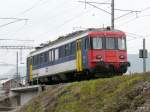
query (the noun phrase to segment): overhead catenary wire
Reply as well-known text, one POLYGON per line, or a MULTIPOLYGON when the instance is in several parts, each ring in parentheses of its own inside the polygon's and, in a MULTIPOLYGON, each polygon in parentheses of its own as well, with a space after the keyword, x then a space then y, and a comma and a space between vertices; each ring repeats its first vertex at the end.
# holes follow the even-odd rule
POLYGON ((4 27, 17 22, 21 21, 23 20, 14 20, 14 21, 0 25, 0 28, 4 27))
POLYGON ((37 2, 35 3, 30 7, 23 11, 18 14, 18 15, 22 15, 30 11, 36 7, 37 7, 40 2, 44 0, 37 0, 37 2))
MULTIPOLYGON (((96 8, 106 13, 111 15, 111 13, 101 8, 94 5, 90 2, 86 2, 86 5, 87 4, 96 8)), ((84 1, 79 1, 77 2, 84 3, 85 3, 84 1)))
MULTIPOLYGON (((52 30, 57 28, 57 29, 62 27, 68 23, 86 14, 88 11, 84 12, 82 12, 79 14, 65 21, 61 24, 55 27, 51 30, 50 29, 36 36, 36 37, 39 36, 44 35, 50 32, 52 32, 52 30)), ((107 0, 107 1, 108 1, 109 0, 107 0)), ((90 11, 91 11, 91 10, 90 9, 90 11)), ((109 13, 109 12, 108 11, 108 13, 109 13)))
POLYGON ((30 20, 26 18, 20 18, 8 17, 2 17, 4 18, 0 17, 0 19, 5 20, 30 20))
MULTIPOLYGON (((135 10, 115 9, 120 11, 130 11, 129 14, 134 12, 141 12, 141 11, 135 11, 135 10)), ((95 2, 86 2, 86 1, 84 2, 84 1, 79 1, 79 2, 85 3, 86 2, 86 3, 90 3, 91 6, 91 3, 95 3, 95 2)), ((108 13, 108 14, 112 14, 105 10, 101 10, 101 8, 100 9, 101 11, 108 13)), ((97 6, 94 5, 94 7, 96 7, 97 8, 97 6)), ((122 18, 120 17, 117 19, 122 18)), ((125 16, 125 15, 122 15, 122 16, 125 16)), ((102 3, 103 5, 104 3, 102 3)), ((145 8, 147 10, 147 8, 145 8)), ((98 3, 101 4, 101 3, 98 3)), ((125 14, 128 15, 128 14, 125 14)), ((107 3, 106 4, 107 4, 107 3)), ((109 4, 109 3, 108 3, 109 4)), ((92 5, 93 6, 93 5, 92 5)), ((99 8, 99 7, 98 7, 99 8)), ((145 10, 144 11, 145 11, 145 10)), ((60 26, 61 26, 61 25, 60 26)))
MULTIPOLYGON (((76 19, 80 16, 82 16, 89 12, 90 11, 85 11, 87 12, 84 11, 82 12, 81 12, 75 16, 71 18, 69 18, 69 19, 65 21, 61 24, 53 28, 54 29, 58 28, 56 29, 59 30, 57 29, 62 27, 68 23, 76 19), (83 15, 83 13, 84 13, 84 14, 83 15)), ((38 35, 39 36, 44 35, 50 32, 51 32, 53 31, 49 29, 49 30, 46 31, 38 35)))
POLYGON ((142 39, 146 37, 150 37, 150 35, 141 35, 133 33, 128 32, 124 32, 128 35, 126 36, 133 38, 127 41, 132 41, 138 39, 142 39))
MULTIPOLYGON (((123 25, 131 22, 135 20, 139 19, 143 17, 147 17, 150 16, 150 14, 146 15, 139 15, 134 18, 131 19, 125 22, 121 23, 121 25, 123 25)), ((150 7, 146 7, 146 8, 139 10, 138 14, 142 14, 144 12, 148 10, 150 10, 150 7)), ((130 11, 129 14, 131 14, 130 11)), ((132 11, 132 13, 133 13, 133 12, 132 11)))
MULTIPOLYGON (((54 10, 59 7, 63 5, 65 3, 66 4, 70 3, 68 4, 72 3, 69 1, 66 3, 64 2, 67 2, 63 0, 63 2, 59 3, 58 6, 55 7, 50 10, 54 10)), ((19 15, 23 14, 22 15, 28 12, 29 12, 35 8, 39 6, 38 5, 34 7, 33 6, 37 4, 33 4, 32 8, 33 7, 32 9, 31 7, 27 9, 31 9, 27 11, 22 11, 25 13, 20 13, 17 15, 21 14, 19 15)), ((65 12, 70 11, 68 9, 64 11, 63 11, 58 14, 51 17, 51 19, 53 19, 59 15, 65 12)), ((45 22, 43 23, 51 21, 49 18, 48 21, 42 21, 42 23, 45 22)), ((46 3, 47 3, 48 0, 46 0, 46 1, 42 3, 42 5, 46 3)), ((19 32, 21 30, 19 29, 17 32, 19 32)), ((32 28, 33 24, 32 26, 29 27, 32 28)), ((43 0, 38 0, 41 1, 43 0)), ((41 24, 36 24, 39 25, 41 24)), ((23 29, 22 27, 21 29, 23 29)), ((41 6, 41 5, 40 4, 40 6, 41 6)), ((76 8, 75 7, 75 9, 76 9, 76 8)), ((26 24, 26 23, 25 22, 25 24, 26 24)))
POLYGON ((17 41, 25 41, 30 42, 34 42, 34 40, 27 40, 15 39, 1 39, 0 37, 0 41, 4 40, 8 40, 17 41))

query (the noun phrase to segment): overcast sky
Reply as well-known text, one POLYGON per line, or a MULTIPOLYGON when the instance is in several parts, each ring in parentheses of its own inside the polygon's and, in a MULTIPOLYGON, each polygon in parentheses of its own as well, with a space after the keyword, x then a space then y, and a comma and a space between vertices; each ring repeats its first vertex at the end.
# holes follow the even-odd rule
MULTIPOLYGON (((97 27, 110 26, 110 14, 105 13, 100 10, 88 5, 85 6, 83 3, 79 3, 78 0, 0 0, 0 18, 14 17, 15 18, 23 18, 30 19, 27 21, 22 21, 14 23, 4 27, 1 27, 1 25, 8 23, 15 20, 4 20, 0 19, 0 35, 0 39, 21 39, 26 40, 30 39, 36 41, 33 43, 22 42, 10 41, 4 41, 0 40, 0 45, 31 45, 35 46, 41 43, 51 40, 55 40, 59 36, 64 35, 71 32, 91 27, 97 27)), ((116 19, 115 24, 115 28, 123 31, 128 33, 127 34, 128 53, 133 54, 138 53, 138 50, 142 48, 142 38, 138 38, 142 36, 146 38, 147 49, 150 49, 150 21, 149 23, 150 17, 150 0, 115 0, 115 8, 118 9, 143 11, 139 13, 131 13, 128 15, 119 19, 116 19), (132 38, 134 37, 139 39, 132 38)), ((0 50, 0 63, 16 64, 16 51, 8 50, 0 50)), ((1 75, 13 68, 15 68, 15 66, 8 67, 4 67, 0 66, 1 73, 0 74, 1 75)), ((110 12, 110 5, 102 5, 94 4, 94 5, 110 12)), ((122 15, 128 13, 115 10, 115 19, 122 15)), ((26 57, 29 52, 28 50, 21 53, 23 53, 21 62, 25 62, 26 57)), ((111 0, 88 0, 91 2, 111 2, 111 0)), ((22 66, 24 65, 19 65, 22 66)))

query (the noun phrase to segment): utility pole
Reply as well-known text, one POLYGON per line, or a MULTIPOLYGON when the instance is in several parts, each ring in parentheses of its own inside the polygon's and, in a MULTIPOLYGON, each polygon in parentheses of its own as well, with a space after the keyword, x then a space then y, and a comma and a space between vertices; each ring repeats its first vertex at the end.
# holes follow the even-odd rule
POLYGON ((115 20, 117 20, 132 13, 136 13, 137 16, 137 12, 138 13, 142 11, 129 10, 121 9, 115 9, 115 0, 111 0, 111 3, 107 3, 105 2, 101 3, 97 2, 89 2, 86 0, 82 1, 78 1, 78 2, 83 3, 85 4, 85 8, 86 8, 86 4, 87 4, 102 11, 110 15, 111 15, 111 29, 113 30, 115 27, 115 20), (101 8, 93 4, 104 5, 111 5, 111 12, 108 12, 108 11, 101 8), (120 16, 116 18, 115 17, 115 10, 120 11, 127 12, 127 13, 120 16))
POLYGON ((115 5, 114 0, 111 0, 111 3, 105 3, 91 2, 87 2, 87 0, 83 1, 80 1, 78 2, 85 3, 85 7, 86 9, 86 4, 90 5, 106 13, 111 15, 111 29, 114 29, 115 25, 114 27, 115 17, 115 13, 114 15, 115 9, 115 5), (97 4, 110 5, 111 5, 111 13, 105 10, 94 5, 93 4, 93 3, 97 4))
POLYGON ((146 54, 145 41, 145 37, 143 40, 143 71, 145 74, 146 70, 146 56, 147 58, 146 54))
POLYGON ((112 0, 111 3, 111 26, 112 30, 113 30, 115 26, 114 27, 114 22, 115 18, 113 17, 115 17, 114 13, 115 15, 114 10, 115 10, 114 7, 114 0, 112 0))

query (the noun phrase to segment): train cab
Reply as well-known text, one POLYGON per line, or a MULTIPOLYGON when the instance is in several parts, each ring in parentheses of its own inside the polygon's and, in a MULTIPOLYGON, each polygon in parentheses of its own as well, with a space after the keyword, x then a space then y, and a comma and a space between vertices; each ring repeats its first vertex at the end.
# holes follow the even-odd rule
POLYGON ((130 64, 127 59, 127 50, 126 41, 126 37, 125 33, 124 33, 120 31, 106 31, 102 32, 90 32, 88 35, 90 48, 87 55, 88 55, 88 64, 89 70, 93 72, 108 73, 116 73, 121 74, 126 72, 128 67, 130 64))

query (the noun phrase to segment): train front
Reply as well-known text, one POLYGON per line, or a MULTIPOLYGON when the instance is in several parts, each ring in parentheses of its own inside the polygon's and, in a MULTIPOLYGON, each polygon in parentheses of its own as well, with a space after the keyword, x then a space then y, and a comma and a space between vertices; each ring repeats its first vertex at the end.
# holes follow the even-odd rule
POLYGON ((127 69, 130 65, 129 61, 128 63, 127 54, 126 37, 125 33, 120 31, 114 31, 108 30, 110 31, 96 31, 90 32, 88 38, 89 36, 90 44, 91 48, 88 53, 88 65, 90 69, 91 72, 96 73, 108 73, 113 74, 113 73, 117 74, 121 74, 120 75, 127 72, 127 69))

